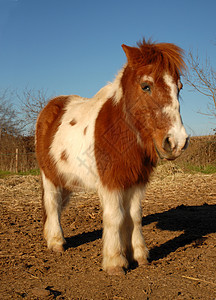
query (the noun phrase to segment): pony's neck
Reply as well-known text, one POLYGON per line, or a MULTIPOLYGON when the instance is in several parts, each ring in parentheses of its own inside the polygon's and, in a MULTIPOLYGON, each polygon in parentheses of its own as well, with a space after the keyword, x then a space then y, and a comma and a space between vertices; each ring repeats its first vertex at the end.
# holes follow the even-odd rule
POLYGON ((137 133, 126 118, 123 109, 123 104, 122 102, 115 104, 113 98, 109 98, 104 104, 100 111, 96 120, 95 129, 95 152, 98 171, 105 185, 112 189, 117 188, 128 188, 135 184, 145 184, 148 180, 150 173, 151 173, 156 162, 148 153, 148 145, 141 146, 137 138, 137 133))

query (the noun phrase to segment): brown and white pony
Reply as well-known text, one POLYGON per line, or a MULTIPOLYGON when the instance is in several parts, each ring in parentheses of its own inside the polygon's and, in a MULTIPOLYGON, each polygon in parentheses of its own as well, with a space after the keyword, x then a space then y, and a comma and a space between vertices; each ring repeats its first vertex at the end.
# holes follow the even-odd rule
POLYGON ((142 233, 141 210, 141 201, 144 197, 146 185, 159 157, 171 160, 175 159, 186 149, 189 139, 181 120, 178 97, 182 86, 180 75, 185 65, 182 55, 182 50, 174 44, 164 43, 156 44, 144 41, 136 47, 122 46, 127 58, 127 62, 113 82, 108 84, 99 91, 92 99, 88 99, 73 95, 67 96, 60 96, 51 100, 41 112, 38 118, 36 128, 36 149, 38 162, 41 170, 43 186, 44 222, 44 234, 49 248, 55 251, 63 251, 64 238, 60 222, 61 209, 67 202, 74 186, 78 184, 98 191, 101 200, 103 211, 103 268, 110 274, 118 274, 123 272, 130 262, 135 261, 140 265, 147 263, 148 253, 142 233))

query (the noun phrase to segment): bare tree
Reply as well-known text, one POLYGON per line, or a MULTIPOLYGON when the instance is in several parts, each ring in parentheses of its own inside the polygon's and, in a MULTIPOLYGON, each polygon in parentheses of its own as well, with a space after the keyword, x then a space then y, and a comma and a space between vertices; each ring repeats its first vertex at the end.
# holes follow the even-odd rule
POLYGON ((19 135, 22 133, 23 129, 24 126, 22 121, 19 117, 18 111, 15 109, 11 101, 11 99, 13 96, 13 92, 7 89, 0 91, 0 137, 5 133, 15 136, 19 135))
POLYGON ((16 93, 19 100, 20 100, 21 108, 21 114, 26 127, 26 129, 31 136, 34 132, 35 124, 39 113, 42 109, 47 103, 51 97, 47 97, 47 91, 43 89, 42 89, 35 91, 34 89, 30 89, 26 88, 21 94, 16 93))
POLYGON ((216 71, 212 66, 209 59, 206 59, 204 63, 201 63, 198 55, 195 56, 192 52, 193 51, 189 51, 188 59, 188 63, 190 70, 185 76, 186 83, 201 94, 209 98, 208 108, 208 113, 198 112, 200 113, 210 117, 216 117, 216 71))

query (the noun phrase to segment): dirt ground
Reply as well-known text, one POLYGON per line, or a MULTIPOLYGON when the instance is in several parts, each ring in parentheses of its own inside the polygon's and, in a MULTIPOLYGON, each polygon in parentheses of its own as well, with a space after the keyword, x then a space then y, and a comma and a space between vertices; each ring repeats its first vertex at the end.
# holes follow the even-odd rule
POLYGON ((178 168, 171 164, 159 167, 151 182, 148 186, 146 197, 142 202, 143 210, 143 231, 146 243, 150 251, 150 265, 143 267, 133 267, 123 276, 109 276, 101 269, 102 255, 102 226, 100 202, 97 195, 92 192, 76 191, 69 205, 62 215, 62 224, 67 242, 66 251, 62 254, 53 253, 47 250, 42 231, 40 176, 12 176, 0 180, 0 204, 1 222, 0 226, 1 248, 0 256, 1 266, 0 299, 130 299, 216 299, 216 175, 185 174, 178 168))

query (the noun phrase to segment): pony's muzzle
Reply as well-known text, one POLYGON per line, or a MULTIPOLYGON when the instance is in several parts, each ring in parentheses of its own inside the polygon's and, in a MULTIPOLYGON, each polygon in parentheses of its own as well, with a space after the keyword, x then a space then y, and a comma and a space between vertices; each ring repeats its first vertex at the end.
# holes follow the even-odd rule
POLYGON ((163 139, 162 146, 163 150, 165 151, 164 158, 169 159, 174 159, 181 155, 182 152, 186 150, 189 144, 189 136, 186 136, 183 140, 182 138, 181 142, 177 141, 172 135, 168 135, 163 139))

